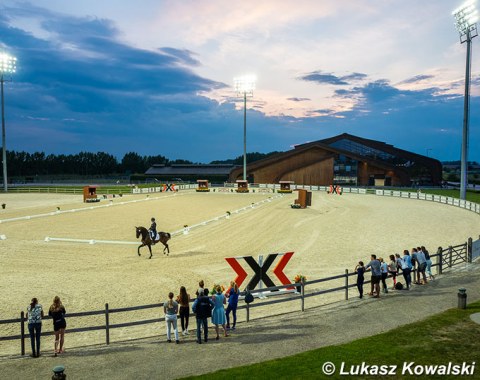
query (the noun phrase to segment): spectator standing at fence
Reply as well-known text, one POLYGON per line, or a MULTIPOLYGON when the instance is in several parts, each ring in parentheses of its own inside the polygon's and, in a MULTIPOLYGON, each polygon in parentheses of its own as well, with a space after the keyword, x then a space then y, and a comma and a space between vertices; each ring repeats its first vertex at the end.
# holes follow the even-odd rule
POLYGON ((402 270, 406 285, 407 290, 409 290, 411 285, 412 280, 411 277, 411 272, 413 267, 411 258, 408 250, 404 250, 404 255, 402 259, 402 270))
POLYGON ((199 282, 199 288, 196 293, 197 297, 199 294, 200 289, 202 289, 205 296, 207 296, 209 292, 208 289, 205 288, 204 282, 205 281, 201 280, 199 282))
POLYGON ((66 311, 59 297, 55 296, 52 304, 49 309, 49 316, 51 316, 53 321, 54 333, 55 337, 54 348, 54 356, 60 353, 64 353, 64 337, 66 326, 66 322, 65 317, 66 311))
POLYGON ((40 343, 42 323, 42 319, 44 316, 42 305, 39 304, 37 298, 32 298, 31 303, 27 308, 28 327, 31 343, 32 357, 40 357, 40 343))
POLYGON ((179 294, 176 300, 179 305, 179 314, 181 321, 182 335, 187 335, 189 334, 188 330, 189 320, 190 309, 189 304, 190 300, 190 296, 187 292, 185 287, 181 285, 179 294))
POLYGON ((390 260, 388 266, 388 270, 389 274, 391 274, 393 281, 393 289, 395 289, 397 272, 397 264, 396 259, 394 255, 390 255, 389 258, 390 260))
POLYGON ((204 341, 208 343, 208 318, 211 317, 212 309, 214 305, 213 301, 206 295, 204 293, 204 289, 199 287, 197 297, 192 306, 192 311, 196 314, 197 334, 197 343, 200 344, 202 343, 201 334, 203 328, 204 337, 204 341))
POLYGON ((226 303, 226 299, 225 295, 223 295, 221 286, 219 284, 214 290, 215 293, 213 294, 212 299, 214 306, 212 313, 212 322, 215 326, 216 336, 216 340, 220 339, 219 338, 219 325, 221 325, 223 329, 225 338, 228 336, 225 324, 226 324, 226 316, 224 306, 226 303))
POLYGON ((377 260, 376 255, 372 253, 371 257, 371 261, 364 267, 367 271, 370 267, 372 272, 371 281, 371 292, 368 294, 376 298, 380 298, 380 285, 379 285, 381 278, 381 264, 379 260, 377 260))
POLYGON ((426 261, 426 274, 428 274, 429 278, 429 280, 434 280, 434 277, 431 270, 432 265, 432 261, 429 254, 428 250, 423 246, 421 248, 425 255, 426 261))
POLYGON ((417 284, 422 284, 420 279, 422 276, 423 280, 423 284, 426 284, 427 282, 426 274, 425 273, 427 264, 425 255, 421 247, 417 247, 417 261, 418 265, 417 276, 417 284))
POLYGON ((387 287, 386 280, 388 276, 388 265, 381 256, 379 259, 379 260, 381 264, 381 279, 384 293, 388 293, 388 289, 387 287))
POLYGON ((357 265, 354 270, 357 274, 357 280, 356 284, 359 294, 359 298, 363 298, 363 289, 364 279, 365 267, 363 261, 359 261, 357 265))
POLYGON ((235 331, 237 318, 236 313, 238 304, 239 290, 237 285, 235 281, 231 281, 230 285, 230 289, 228 290, 226 295, 228 298, 228 305, 226 311, 226 323, 227 321, 226 328, 230 330, 230 319, 229 317, 231 311, 232 313, 233 318, 233 322, 232 329, 235 331))
POLYGON ((177 325, 177 321, 178 303, 173 300, 174 295, 171 291, 168 296, 168 301, 164 303, 164 307, 165 317, 167 332, 167 342, 171 344, 171 331, 173 327, 174 332, 175 340, 178 345, 179 341, 179 338, 177 325))

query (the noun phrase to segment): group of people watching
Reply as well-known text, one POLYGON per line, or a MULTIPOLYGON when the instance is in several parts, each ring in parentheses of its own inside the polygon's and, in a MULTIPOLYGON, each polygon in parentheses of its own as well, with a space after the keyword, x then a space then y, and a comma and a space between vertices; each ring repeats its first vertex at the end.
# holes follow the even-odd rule
MULTIPOLYGON (((230 329, 235 330, 237 319, 236 313, 240 291, 236 283, 232 281, 229 288, 224 293, 220 285, 215 286, 212 290, 212 294, 209 298, 209 290, 205 288, 204 281, 201 280, 192 306, 192 310, 196 317, 196 343, 202 344, 202 329, 203 331, 203 341, 208 343, 208 317, 211 321, 215 328, 216 335, 215 339, 219 340, 220 325, 222 327, 224 336, 227 337, 230 329), (230 326, 230 313, 232 313, 234 323, 230 326), (224 305, 227 305, 226 311, 224 305)), ((181 285, 179 293, 174 301, 174 293, 170 292, 167 300, 164 304, 165 319, 166 323, 167 342, 172 342, 172 330, 177 344, 180 343, 179 338, 178 326, 177 321, 180 316, 181 323, 182 335, 189 335, 189 328, 190 305, 191 297, 187 292, 185 287, 181 285)))
MULTIPOLYGON (((217 285, 212 291, 211 297, 209 297, 209 290, 203 285, 205 281, 201 280, 192 306, 192 310, 196 317, 196 342, 201 344, 203 331, 203 341, 208 343, 208 319, 210 318, 215 327, 216 335, 215 339, 219 340, 220 325, 222 327, 224 336, 228 337, 228 331, 236 328, 237 317, 236 313, 240 291, 236 283, 232 280, 228 289, 224 293, 221 286, 217 285), (230 325, 230 313, 233 318, 232 325, 230 325)), ((168 295, 168 300, 162 305, 165 315, 167 342, 172 342, 172 333, 177 344, 180 342, 177 321, 179 317, 181 324, 181 331, 184 336, 189 335, 189 322, 191 297, 187 292, 185 287, 181 286, 177 297, 172 291, 168 295)), ((32 357, 39 357, 42 326, 42 319, 45 315, 42 307, 37 298, 33 298, 27 309, 28 328, 31 342, 32 357)), ((64 353, 64 337, 66 326, 66 311, 59 297, 55 296, 47 314, 52 318, 55 338, 54 345, 54 356, 64 353)))
POLYGON ((357 288, 359 292, 359 297, 363 299, 363 287, 365 280, 364 276, 366 271, 371 270, 371 289, 369 295, 379 299, 380 295, 380 281, 382 284, 383 293, 388 293, 388 287, 386 281, 390 275, 394 283, 392 289, 400 290, 404 288, 403 284, 396 280, 400 271, 403 276, 405 283, 405 289, 409 290, 412 284, 412 271, 416 270, 416 278, 413 283, 420 285, 426 284, 428 280, 435 280, 431 270, 432 262, 428 251, 424 246, 413 248, 409 251, 404 249, 402 257, 399 253, 390 255, 388 262, 381 257, 377 258, 376 254, 372 254, 370 262, 366 265, 361 260, 354 269, 357 274, 357 288))

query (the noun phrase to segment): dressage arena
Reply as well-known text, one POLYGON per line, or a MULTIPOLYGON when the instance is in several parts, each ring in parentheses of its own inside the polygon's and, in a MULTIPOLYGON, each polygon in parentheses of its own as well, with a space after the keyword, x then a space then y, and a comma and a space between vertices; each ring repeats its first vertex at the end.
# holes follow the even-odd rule
MULTIPOLYGON (((6 208, 0 211, 0 234, 7 238, 0 241, 0 292, 3 296, 0 305, 0 319, 18 318, 20 311, 25 310, 32 297, 37 297, 46 310, 56 294, 60 296, 68 312, 103 310, 107 301, 111 308, 115 308, 163 302, 171 290, 177 294, 180 286, 185 285, 189 294, 194 294, 201 278, 209 289, 213 283, 228 284, 236 275, 223 258, 292 251, 296 252, 283 272, 291 279, 299 272, 310 280, 344 273, 345 269, 352 270, 359 260, 368 261, 371 253, 384 256, 423 244, 434 254, 437 247, 457 244, 479 235, 479 215, 463 209, 433 202, 359 194, 329 195, 323 192, 313 192, 311 207, 302 210, 289 207, 296 197, 296 193, 281 196, 270 193, 201 193, 185 192, 131 195, 104 200, 94 205, 82 203, 82 195, 40 194, 2 194, 0 203, 6 203, 6 208), (45 241, 46 237, 127 242, 135 242, 135 226, 149 227, 150 217, 156 218, 159 231, 173 232, 224 215, 228 210, 232 213, 228 219, 224 217, 191 229, 188 234, 176 233, 169 242, 170 256, 162 255, 162 245, 153 246, 153 258, 149 260, 148 248, 141 248, 142 257, 137 256, 137 244, 91 244, 79 242, 45 241), (45 216, 13 221, 4 220, 39 214, 45 216)), ((66 334, 67 349, 75 345, 101 343, 105 332, 66 334)), ((136 337, 136 329, 148 330, 153 334, 164 333, 164 327, 154 324, 126 329, 118 329, 112 332, 113 339, 136 337)), ((69 327, 102 324, 101 316, 67 320, 69 327)), ((148 309, 142 313, 125 318, 136 320, 161 317, 163 313, 156 309, 148 309)), ((3 342, 0 355, 18 351, 19 341, 3 342)), ((19 334, 19 325, 0 325, 0 336, 19 334)), ((51 350, 47 337, 42 344, 45 350, 51 350)), ((44 331, 51 331, 50 321, 45 321, 44 331)), ((244 320, 243 312, 239 312, 239 320, 244 320)))

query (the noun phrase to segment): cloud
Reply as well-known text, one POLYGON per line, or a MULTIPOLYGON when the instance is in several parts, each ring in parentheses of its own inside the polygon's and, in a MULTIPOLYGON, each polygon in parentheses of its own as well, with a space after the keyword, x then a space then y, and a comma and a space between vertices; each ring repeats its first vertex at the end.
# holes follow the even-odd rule
POLYGON ((300 80, 315 82, 319 84, 345 85, 349 85, 347 84, 349 83, 336 76, 330 73, 323 73, 320 71, 314 71, 300 77, 299 78, 300 80))
POLYGON ((315 82, 319 84, 328 84, 342 86, 348 85, 352 82, 362 81, 367 78, 367 74, 359 73, 355 72, 348 75, 340 76, 335 75, 332 73, 326 73, 319 70, 311 72, 299 77, 300 80, 315 82))
POLYGON ((409 78, 400 82, 399 84, 409 84, 421 82, 426 80, 434 78, 434 76, 432 75, 416 75, 416 76, 409 78))
POLYGON ((308 98, 296 97, 290 97, 292 98, 288 98, 286 99, 290 101, 299 102, 310 101, 312 99, 308 98))

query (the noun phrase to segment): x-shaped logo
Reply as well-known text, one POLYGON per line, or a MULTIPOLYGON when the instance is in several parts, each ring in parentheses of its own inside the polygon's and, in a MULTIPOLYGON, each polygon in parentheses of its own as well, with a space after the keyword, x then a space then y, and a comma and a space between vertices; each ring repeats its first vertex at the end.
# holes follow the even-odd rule
POLYGON ((284 285, 291 283, 287 276, 283 272, 283 270, 292 256, 294 252, 288 252, 286 253, 281 253, 269 254, 266 259, 261 265, 251 256, 232 258, 226 258, 227 261, 237 274, 235 281, 239 287, 247 277, 247 273, 238 262, 237 259, 244 259, 253 271, 254 275, 247 286, 249 290, 253 290, 261 280, 267 287, 272 287, 276 286, 272 279, 268 276, 267 272, 279 254, 281 258, 275 267, 273 272, 281 282, 284 285))
POLYGON ((168 191, 172 191, 175 192, 175 184, 164 184, 163 190, 164 192, 168 191))

